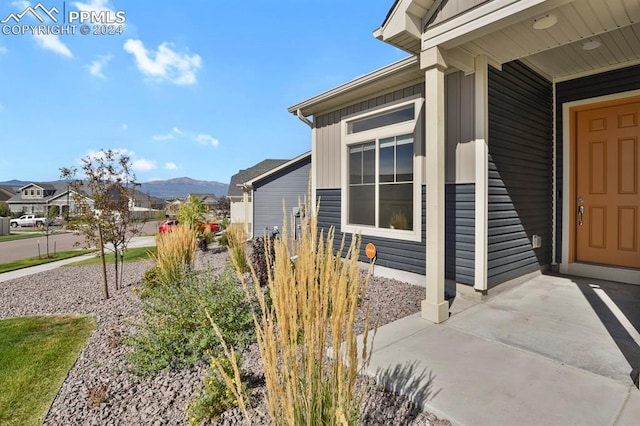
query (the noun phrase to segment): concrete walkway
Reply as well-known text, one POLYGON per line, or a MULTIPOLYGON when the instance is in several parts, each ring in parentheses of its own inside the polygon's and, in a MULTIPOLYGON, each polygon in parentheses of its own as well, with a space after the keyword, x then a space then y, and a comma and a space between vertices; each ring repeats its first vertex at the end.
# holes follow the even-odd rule
MULTIPOLYGON (((0 282, 8 281, 9 280, 34 274, 54 269, 64 265, 70 264, 94 257, 97 255, 94 253, 47 263, 31 267, 25 268, 3 273, 0 273, 0 282)), ((133 237, 129 243, 128 248, 145 247, 155 246, 155 236, 142 236, 140 237, 133 237)))
MULTIPOLYGON (((640 355, 640 287, 579 278, 542 275, 484 302, 474 304, 438 326, 423 320, 416 314, 380 328, 375 338, 374 350, 368 372, 376 376, 390 388, 408 395, 427 410, 458 425, 640 425, 640 392, 637 388, 640 355)), ((468 301, 454 301, 468 307, 468 301)))

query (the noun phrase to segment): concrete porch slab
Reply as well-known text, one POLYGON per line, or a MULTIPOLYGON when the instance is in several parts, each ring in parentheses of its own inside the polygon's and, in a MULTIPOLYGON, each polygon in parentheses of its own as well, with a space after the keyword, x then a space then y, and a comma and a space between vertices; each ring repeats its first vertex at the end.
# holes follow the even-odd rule
POLYGON ((374 350, 368 372, 378 377, 386 386, 409 396, 428 410, 459 425, 509 424, 526 425, 557 425, 576 424, 587 425, 638 425, 640 391, 634 386, 631 373, 640 347, 629 332, 608 315, 600 296, 594 293, 594 285, 622 303, 621 311, 627 312, 631 326, 640 327, 630 307, 640 305, 640 287, 635 286, 618 288, 620 284, 584 282, 565 277, 541 276, 489 300, 466 309, 442 324, 436 325, 423 320, 416 314, 380 328, 375 338, 374 350))

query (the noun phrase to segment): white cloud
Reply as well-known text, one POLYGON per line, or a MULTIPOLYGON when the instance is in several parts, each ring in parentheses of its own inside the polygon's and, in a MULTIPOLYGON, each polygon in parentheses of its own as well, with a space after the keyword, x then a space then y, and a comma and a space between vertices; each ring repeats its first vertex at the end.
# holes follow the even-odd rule
POLYGON ((196 72, 201 66, 202 61, 200 56, 196 54, 190 55, 187 53, 178 53, 172 49, 173 44, 166 42, 161 43, 155 52, 147 50, 141 40, 128 39, 124 44, 124 51, 132 54, 135 58, 138 69, 145 75, 156 81, 167 81, 179 85, 189 85, 197 83, 196 72))
POLYGON ((207 145, 207 144, 211 144, 212 146, 217 147, 219 144, 219 140, 215 138, 210 135, 204 134, 197 134, 193 139, 199 143, 207 145))
POLYGON ((122 131, 123 130, 127 130, 128 129, 128 125, 125 123, 124 122, 121 126, 122 131))
POLYGON ((170 170, 175 170, 177 169, 177 165, 175 163, 171 162, 167 162, 166 164, 165 162, 165 169, 170 170))
POLYGON ((8 52, 7 48, 3 46, 0 46, 0 54, 4 54, 8 52))
POLYGON ((58 35, 50 35, 34 34, 34 38, 39 45, 44 49, 49 50, 66 57, 72 58, 73 55, 69 48, 61 41, 58 35))
POLYGON ((113 12, 112 8, 108 6, 109 2, 108 0, 91 0, 88 2, 73 2, 73 4, 78 10, 83 11, 109 11, 113 12))
POLYGON ((168 134, 162 135, 156 135, 152 136, 152 139, 156 141, 163 141, 173 139, 173 134, 169 133, 168 134))
POLYGON ((19 9, 25 9, 30 6, 30 5, 29 1, 23 0, 17 0, 10 3, 15 7, 19 9))
POLYGON ((96 60, 95 60, 88 64, 84 66, 89 70, 90 74, 99 78, 104 79, 106 78, 102 70, 113 57, 113 55, 98 55, 96 60))
POLYGON ((155 160, 151 160, 140 158, 141 159, 136 159, 131 162, 131 166, 132 170, 136 171, 140 171, 144 172, 153 170, 157 168, 155 160))
POLYGON ((180 129, 176 127, 173 127, 171 132, 165 134, 153 135, 152 139, 156 141, 163 141, 172 139, 177 138, 184 138, 189 139, 202 145, 210 145, 216 147, 219 145, 219 140, 211 135, 202 133, 196 134, 191 133, 180 129))

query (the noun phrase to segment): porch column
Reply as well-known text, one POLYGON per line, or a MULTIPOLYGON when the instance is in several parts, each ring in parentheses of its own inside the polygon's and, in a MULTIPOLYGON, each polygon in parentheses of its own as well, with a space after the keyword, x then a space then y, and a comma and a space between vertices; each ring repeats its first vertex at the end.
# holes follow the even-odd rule
POLYGON ((475 89, 475 246, 474 285, 475 290, 483 293, 487 293, 488 257, 488 136, 488 58, 484 55, 480 55, 475 58, 475 79, 474 83, 475 89))
POLYGON ((247 187, 243 186, 242 188, 243 192, 243 207, 244 225, 245 231, 248 237, 249 231, 249 204, 248 198, 249 200, 249 195, 247 187))
POLYGON ((437 323, 442 322, 449 318, 448 304, 445 300, 445 150, 445 122, 444 118, 445 104, 445 95, 444 72, 446 65, 439 47, 435 47, 421 52, 420 61, 421 69, 425 70, 425 129, 426 149, 425 153, 426 161, 425 179, 426 187, 426 299, 422 301, 422 318, 437 323))

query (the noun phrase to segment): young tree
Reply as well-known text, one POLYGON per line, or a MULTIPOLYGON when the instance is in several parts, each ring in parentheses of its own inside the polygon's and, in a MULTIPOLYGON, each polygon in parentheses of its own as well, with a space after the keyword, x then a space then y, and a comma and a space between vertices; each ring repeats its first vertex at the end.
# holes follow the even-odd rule
POLYGON ((74 167, 61 169, 61 178, 66 179, 71 179, 70 188, 72 189, 74 201, 80 210, 76 218, 85 224, 81 229, 87 246, 97 246, 100 250, 103 267, 103 290, 105 298, 109 298, 104 246, 109 243, 114 251, 115 289, 120 289, 118 267, 123 268, 123 254, 132 236, 140 232, 140 226, 134 220, 132 205, 138 184, 132 171, 130 157, 122 152, 109 149, 97 153, 88 155, 82 159, 81 173, 82 177, 79 181, 76 177, 79 171, 74 167))
POLYGON ((177 217, 178 221, 182 224, 196 228, 205 222, 205 215, 208 211, 208 209, 200 200, 197 196, 190 195, 187 201, 181 205, 177 217))
POLYGON ((5 202, 0 202, 0 217, 9 217, 11 216, 11 212, 9 207, 7 203, 5 202))

